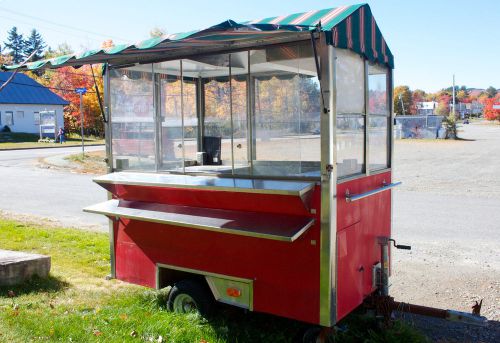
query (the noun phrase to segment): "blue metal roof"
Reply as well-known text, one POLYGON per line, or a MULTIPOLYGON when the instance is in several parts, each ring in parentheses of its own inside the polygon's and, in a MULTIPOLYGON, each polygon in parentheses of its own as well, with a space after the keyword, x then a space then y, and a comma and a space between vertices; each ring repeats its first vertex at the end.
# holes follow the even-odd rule
MULTIPOLYGON (((17 73, 11 83, 8 84, 0 93, 0 104, 4 103, 15 104, 33 104, 56 105, 67 105, 70 103, 46 87, 40 84, 26 75, 21 73, 17 73)), ((11 76, 12 72, 0 72, 0 84, 3 84, 11 76)))

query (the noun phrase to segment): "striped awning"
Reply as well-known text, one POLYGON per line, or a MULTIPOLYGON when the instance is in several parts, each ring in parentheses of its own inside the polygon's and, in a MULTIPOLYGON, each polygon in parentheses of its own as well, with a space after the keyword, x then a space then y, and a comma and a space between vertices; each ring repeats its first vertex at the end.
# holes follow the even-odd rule
POLYGON ((243 48, 266 44, 270 44, 305 39, 309 39, 310 31, 319 28, 325 32, 328 43, 340 48, 350 49, 371 61, 381 63, 393 68, 394 64, 393 57, 383 37, 367 4, 359 4, 273 17, 239 23, 229 20, 204 30, 173 34, 147 40, 131 45, 122 44, 106 49, 97 49, 29 63, 23 66, 15 65, 8 66, 4 65, 1 69, 8 70, 18 69, 33 70, 44 68, 58 68, 68 66, 79 67, 86 64, 107 63, 112 66, 139 63, 148 63, 196 54, 243 48))

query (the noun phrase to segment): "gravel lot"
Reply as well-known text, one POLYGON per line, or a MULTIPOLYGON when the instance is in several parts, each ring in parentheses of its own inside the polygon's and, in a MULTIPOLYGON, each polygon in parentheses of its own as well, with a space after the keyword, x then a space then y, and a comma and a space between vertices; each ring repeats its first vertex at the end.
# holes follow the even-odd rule
POLYGON ((412 244, 412 251, 397 250, 393 251, 392 295, 399 301, 470 312, 473 302, 484 298, 482 312, 490 321, 488 330, 481 330, 427 320, 416 317, 408 319, 427 329, 433 339, 445 338, 460 341, 500 342, 500 138, 500 125, 471 124, 461 127, 460 141, 398 140, 395 146, 395 180, 403 181, 403 185, 395 191, 393 236, 402 244, 412 244), (449 330, 441 330, 445 325, 449 330))

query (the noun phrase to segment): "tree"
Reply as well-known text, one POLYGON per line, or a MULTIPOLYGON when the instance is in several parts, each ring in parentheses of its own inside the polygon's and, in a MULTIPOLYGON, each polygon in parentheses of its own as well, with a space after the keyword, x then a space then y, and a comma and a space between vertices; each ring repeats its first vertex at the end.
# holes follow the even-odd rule
POLYGON ((495 97, 497 93, 497 89, 491 86, 489 87, 488 87, 485 91, 488 96, 488 98, 493 98, 495 97))
MULTIPOLYGON (((80 132, 81 124, 79 107, 80 103, 79 95, 73 89, 80 88, 87 88, 87 93, 83 96, 84 104, 84 127, 87 134, 92 134, 102 136, 104 133, 104 126, 97 97, 95 92, 93 79, 90 65, 85 65, 80 68, 76 69, 69 67, 51 70, 46 70, 44 74, 40 76, 33 72, 29 75, 41 83, 71 103, 64 108, 64 113, 65 129, 69 132, 80 132)), ((103 85, 103 80, 100 74, 101 65, 94 65, 94 71, 99 89, 102 95, 103 85)), ((65 55, 67 51, 62 47, 58 55, 65 55)))
POLYGON ((9 30, 7 40, 4 44, 5 47, 10 50, 10 54, 12 57, 12 63, 17 64, 22 63, 24 54, 25 42, 22 34, 18 33, 17 29, 18 28, 14 26, 9 30))
POLYGON ((46 45, 40 33, 36 29, 32 29, 29 37, 25 40, 23 50, 24 57, 26 58, 34 52, 33 58, 32 56, 31 61, 36 61, 42 59, 44 55, 44 51, 46 47, 46 45))
POLYGON ((65 42, 66 43, 59 44, 55 50, 50 47, 46 50, 44 58, 48 59, 65 55, 73 54, 73 50, 69 44, 65 42))
POLYGON ((154 27, 150 32, 150 37, 153 38, 158 38, 166 35, 166 30, 162 28, 158 27, 154 27))
POLYGON ((437 99, 438 105, 436 110, 436 114, 441 115, 447 115, 450 113, 449 104, 451 103, 452 99, 452 98, 446 91, 442 91, 440 95, 438 95, 437 99))
POLYGON ((462 89, 458 91, 456 95, 456 98, 458 102, 469 102, 468 95, 468 94, 464 89, 463 91, 462 89))
POLYGON ((496 120, 500 121, 500 108, 494 108, 495 104, 500 107, 500 101, 494 98, 487 98, 485 104, 486 102, 484 109, 484 118, 491 121, 496 120))
POLYGON ((412 92, 412 101, 410 111, 411 114, 417 114, 418 112, 418 103, 420 102, 424 102, 426 97, 426 95, 425 91, 418 89, 416 89, 416 90, 412 92))
POLYGON ((101 48, 104 49, 109 49, 114 47, 115 45, 112 39, 108 39, 104 41, 103 41, 101 45, 101 48))
POLYGON ((395 114, 400 115, 406 114, 410 114, 410 109, 412 102, 412 94, 410 88, 407 86, 397 86, 394 90, 394 97, 393 101, 394 109, 395 114))

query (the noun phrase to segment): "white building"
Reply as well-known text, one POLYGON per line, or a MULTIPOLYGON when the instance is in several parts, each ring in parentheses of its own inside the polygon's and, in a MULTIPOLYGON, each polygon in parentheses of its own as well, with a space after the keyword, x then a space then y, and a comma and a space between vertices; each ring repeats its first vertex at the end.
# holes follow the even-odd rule
MULTIPOLYGON (((40 112, 47 111, 55 111, 56 127, 64 127, 63 107, 70 103, 59 96, 46 87, 38 83, 26 75, 21 73, 17 73, 14 78, 0 93, 0 129, 7 125, 12 132, 20 132, 40 134, 40 112)), ((6 82, 12 73, 8 72, 0 72, 0 85, 6 82)))
POLYGON ((416 105, 417 111, 417 115, 434 115, 438 105, 438 103, 434 101, 430 101, 428 102, 417 102, 416 105))

